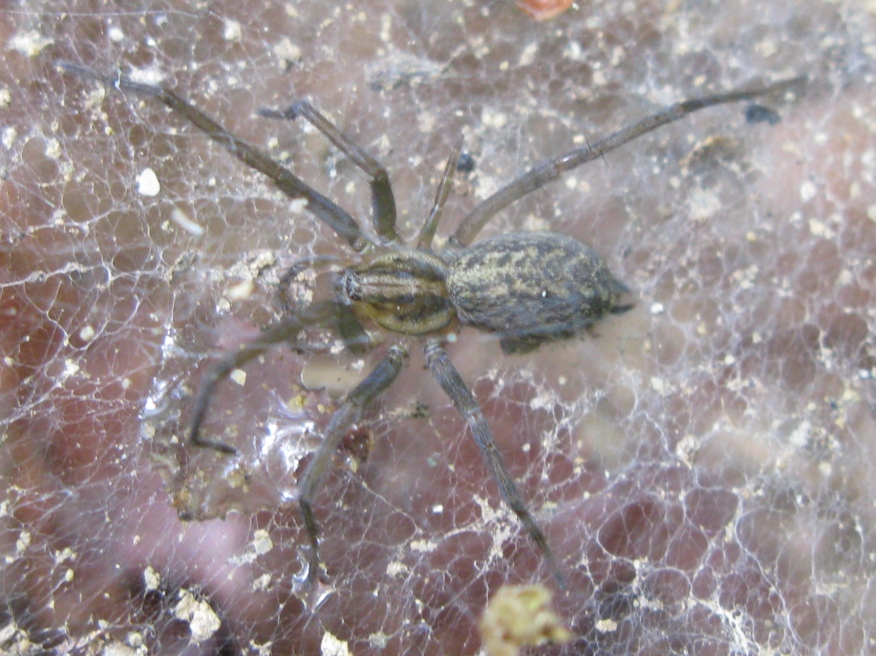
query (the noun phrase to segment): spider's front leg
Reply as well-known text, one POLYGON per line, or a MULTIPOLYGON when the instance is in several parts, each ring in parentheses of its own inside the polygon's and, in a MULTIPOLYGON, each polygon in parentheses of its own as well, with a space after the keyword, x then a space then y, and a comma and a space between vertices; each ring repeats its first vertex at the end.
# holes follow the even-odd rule
POLYGON ((782 93, 805 82, 806 76, 800 76, 760 87, 756 87, 692 99, 676 103, 621 129, 605 138, 543 162, 480 202, 460 224, 448 240, 449 247, 458 250, 470 245, 489 220, 505 207, 548 184, 563 174, 598 158, 638 137, 702 109, 717 105, 750 100, 767 95, 782 93))
POLYGON ((313 456, 299 482, 297 497, 310 543, 308 570, 306 576, 306 584, 312 588, 317 579, 319 570, 318 537, 318 529, 312 509, 312 501, 327 467, 348 429, 361 418, 363 412, 392 385, 400 372, 408 356, 407 350, 400 346, 393 346, 370 374, 351 391, 331 416, 322 442, 313 456))
POLYGON ((543 532, 525 504, 494 440, 492 432, 475 397, 466 385, 441 344, 438 340, 430 340, 424 350, 428 367, 470 429, 473 437, 484 458, 489 469, 498 486, 502 499, 517 516, 539 548, 547 561, 559 586, 565 590, 565 581, 557 561, 543 532))
POLYGON ((361 170, 365 173, 369 180, 371 191, 373 219, 376 232, 387 242, 395 242, 399 240, 395 227, 397 212, 388 173, 384 167, 338 128, 306 100, 299 100, 283 111, 264 108, 259 110, 259 115, 270 118, 295 120, 300 116, 309 122, 326 137, 361 170))
MULTIPOLYGON (((270 178, 281 191, 290 198, 307 200, 307 209, 332 229, 358 253, 364 250, 373 243, 361 230, 355 219, 339 206, 315 190, 264 152, 231 133, 215 120, 170 89, 138 82, 121 75, 104 75, 91 68, 60 60, 57 65, 67 72, 82 78, 95 80, 107 86, 157 100, 174 112, 184 117, 240 161, 270 178)), ((392 224, 394 225, 394 208, 393 204, 392 224)))
POLYGON ((221 441, 208 439, 201 436, 200 430, 213 398, 216 386, 221 382, 234 370, 242 366, 268 349, 282 342, 291 342, 303 328, 329 324, 337 315, 336 303, 331 302, 313 304, 294 315, 267 329, 255 339, 242 345, 238 350, 229 353, 214 365, 203 377, 193 405, 193 415, 189 431, 189 440, 194 445, 233 455, 238 452, 235 448, 221 441))

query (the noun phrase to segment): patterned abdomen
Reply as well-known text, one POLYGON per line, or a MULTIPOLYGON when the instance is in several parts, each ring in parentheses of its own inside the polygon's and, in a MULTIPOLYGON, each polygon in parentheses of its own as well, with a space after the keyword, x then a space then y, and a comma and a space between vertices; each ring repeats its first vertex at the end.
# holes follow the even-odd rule
POLYGON ((623 312, 631 306, 618 304, 626 287, 612 276, 603 259, 590 249, 574 239, 554 233, 527 232, 507 234, 479 242, 464 250, 451 265, 447 281, 448 292, 461 322, 500 335, 504 352, 526 353, 546 342, 573 337, 609 314, 623 312))

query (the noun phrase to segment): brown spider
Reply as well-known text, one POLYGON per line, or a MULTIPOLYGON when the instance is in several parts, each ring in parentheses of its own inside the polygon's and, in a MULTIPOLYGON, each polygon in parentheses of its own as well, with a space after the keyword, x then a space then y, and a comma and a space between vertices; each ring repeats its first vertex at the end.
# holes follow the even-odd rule
MULTIPOLYGON (((396 232, 396 205, 386 170, 306 101, 299 101, 284 111, 260 110, 262 116, 287 119, 305 118, 367 175, 371 189, 375 239, 365 234, 352 216, 260 150, 246 143, 172 91, 119 76, 103 75, 89 68, 63 62, 59 65, 69 73, 157 100, 179 113, 244 163, 268 176, 287 197, 306 200, 308 209, 360 254, 360 261, 342 270, 336 277, 334 300, 313 303, 268 328, 256 339, 227 354, 206 373, 195 400, 189 438, 194 445, 236 455, 235 447, 202 436, 200 430, 218 382, 275 344, 295 341, 303 329, 316 326, 336 328, 347 346, 361 351, 371 345, 362 323, 372 323, 394 334, 428 337, 424 349, 427 366, 467 424, 504 499, 540 549, 561 586, 564 577, 541 529, 528 509, 506 467, 480 407, 445 352, 446 335, 456 324, 469 325, 499 336, 503 353, 526 353, 552 341, 576 337, 606 315, 626 312, 631 306, 620 301, 627 287, 613 277, 602 258, 575 239, 551 232, 515 232, 471 243, 495 213, 572 169, 597 158, 643 134, 708 106, 745 100, 785 90, 803 78, 676 103, 589 146, 579 148, 538 165, 477 205, 452 234, 443 253, 432 252, 432 243, 451 184, 452 172, 462 149, 461 137, 449 157, 430 215, 420 231, 415 249, 404 245, 396 232)), ((396 379, 409 353, 403 345, 392 345, 370 374, 349 393, 330 418, 323 440, 300 479, 297 498, 310 542, 307 583, 313 586, 319 573, 318 530, 311 504, 329 462, 350 427, 396 379)))

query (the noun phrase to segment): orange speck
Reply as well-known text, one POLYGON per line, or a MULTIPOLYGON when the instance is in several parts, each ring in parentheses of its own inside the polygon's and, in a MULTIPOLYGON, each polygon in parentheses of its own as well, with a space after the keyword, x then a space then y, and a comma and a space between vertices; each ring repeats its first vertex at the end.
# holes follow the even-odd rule
POLYGON ((566 10, 573 4, 573 0, 516 0, 517 6, 538 21, 548 20, 558 15, 566 10))

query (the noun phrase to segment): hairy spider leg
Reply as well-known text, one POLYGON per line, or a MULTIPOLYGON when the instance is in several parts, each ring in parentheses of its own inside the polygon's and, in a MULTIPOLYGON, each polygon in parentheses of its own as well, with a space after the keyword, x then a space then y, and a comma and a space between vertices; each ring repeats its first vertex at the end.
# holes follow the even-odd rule
POLYGON ((505 503, 517 516, 546 559, 559 586, 565 590, 565 581, 558 563, 543 532, 525 504, 496 444, 491 430, 476 399, 463 380, 447 354, 440 341, 431 338, 424 348, 427 366, 451 401, 457 411, 466 423, 499 489, 500 494, 505 503))
MULTIPOLYGON (((282 307, 286 314, 293 314, 298 312, 298 304, 294 303, 289 294, 289 288, 295 278, 308 269, 319 269, 325 267, 330 267, 340 270, 352 265, 348 259, 331 256, 316 256, 297 261, 281 276, 278 282, 278 291, 282 307)), ((350 312, 348 306, 337 302, 334 325, 345 347, 354 355, 363 355, 373 344, 371 338, 356 316, 354 312, 350 312)), ((305 350, 311 351, 313 347, 309 347, 305 350)))
POLYGON ((354 218, 342 208, 315 190, 265 153, 232 134, 212 118, 173 92, 162 87, 136 82, 124 76, 103 75, 91 68, 60 61, 59 66, 66 71, 82 78, 95 80, 109 87, 113 87, 155 99, 186 118, 213 140, 242 162, 268 176, 284 194, 293 199, 303 198, 307 200, 307 209, 331 228, 356 251, 360 252, 373 243, 361 230, 354 218))
POLYGON ((289 294, 289 288, 294 280, 305 271, 309 269, 318 270, 323 268, 334 267, 340 270, 349 265, 349 261, 344 258, 326 255, 321 255, 297 260, 288 268, 278 280, 277 287, 283 309, 288 313, 294 313, 299 305, 293 301, 289 294))
POLYGON ((232 455, 238 453, 235 448, 221 441, 203 438, 199 432, 213 397, 217 385, 221 382, 234 370, 242 366, 268 349, 279 343, 292 341, 303 328, 329 324, 334 320, 338 312, 335 302, 321 302, 309 306, 297 313, 268 328, 253 340, 242 345, 240 349, 229 353, 210 368, 201 381, 198 393, 193 404, 193 416, 189 432, 189 439, 192 444, 232 455))
POLYGON ((313 513, 312 502, 325 471, 339 445, 349 428, 361 418, 363 412, 389 388, 396 379, 408 356, 406 349, 400 346, 393 346, 367 377, 348 393, 339 407, 332 413, 322 441, 313 456, 299 482, 297 498, 301 510, 311 547, 308 556, 308 569, 305 581, 310 588, 316 583, 319 570, 318 539, 318 527, 313 513))
POLYGON ((372 216, 375 230, 380 237, 388 242, 395 243, 400 241, 395 229, 397 215, 395 202, 388 173, 385 168, 323 115, 308 100, 299 100, 283 111, 266 108, 258 110, 259 115, 269 118, 293 120, 301 116, 308 121, 327 138, 361 170, 365 173, 369 180, 372 203, 372 216))
POLYGON ((417 243, 417 249, 431 251, 432 243, 439 224, 445 203, 452 188, 453 174, 461 152, 464 140, 464 136, 460 134, 449 157, 436 193, 435 201, 428 217, 421 229, 417 243))
POLYGON ((665 108, 594 143, 571 151, 539 164, 481 202, 463 220, 448 240, 448 247, 458 249, 468 246, 490 219, 507 206, 553 181, 564 173, 595 159, 619 147, 640 136, 706 107, 752 99, 761 96, 782 92, 805 81, 804 75, 761 87, 714 95, 683 101, 665 108))

